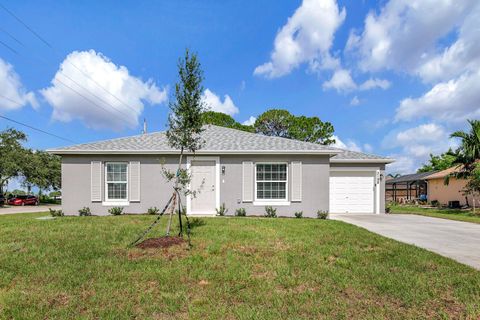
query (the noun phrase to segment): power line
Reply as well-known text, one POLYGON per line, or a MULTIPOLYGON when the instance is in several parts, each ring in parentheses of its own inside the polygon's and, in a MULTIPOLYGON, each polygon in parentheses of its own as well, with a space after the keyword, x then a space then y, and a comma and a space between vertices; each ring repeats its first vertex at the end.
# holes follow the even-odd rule
MULTIPOLYGON (((0 3, 0 7, 13 17, 33 34, 51 49, 58 57, 59 55, 53 46, 42 37, 12 12, 6 8, 6 7, 1 4, 0 3)), ((86 77, 88 78, 104 91, 109 94, 113 97, 118 101, 135 112, 137 112, 137 110, 126 103, 109 91, 86 73, 80 68, 71 62, 67 60, 64 60, 71 65, 80 72, 86 77)))
MULTIPOLYGON (((57 135, 38 128, 37 128, 25 123, 0 115, 0 119, 1 118, 26 127, 39 132, 43 133, 62 140, 72 143, 77 143, 74 141, 57 135)), ((19 105, 23 105, 23 104, 16 101, 0 94, 1 97, 14 103, 19 105)))
POLYGON ((48 42, 37 33, 25 23, 22 20, 0 3, 0 7, 4 10, 14 18, 21 24, 26 28, 47 46, 53 49, 49 42, 48 42))
MULTIPOLYGON (((57 81, 64 86, 88 101, 107 112, 110 112, 122 121, 127 120, 122 118, 117 114, 103 107, 71 87, 61 80, 57 78, 56 81, 57 81)), ((130 116, 98 96, 70 77, 61 71, 60 74, 67 78, 74 83, 104 103, 123 114, 128 118, 130 118, 130 116)), ((27 57, 21 54, 0 40, 0 44, 4 45, 7 48, 16 54, 22 57, 27 58, 27 57)), ((38 59, 41 61, 46 62, 42 59, 38 59)), ((21 45, 24 46, 24 44, 20 42, 21 45)))

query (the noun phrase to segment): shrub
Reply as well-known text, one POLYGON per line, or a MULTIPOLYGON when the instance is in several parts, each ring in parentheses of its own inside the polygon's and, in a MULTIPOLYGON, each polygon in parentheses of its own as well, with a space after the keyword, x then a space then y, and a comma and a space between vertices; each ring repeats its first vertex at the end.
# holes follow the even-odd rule
POLYGON ((223 204, 217 209, 216 208, 217 215, 221 216, 225 216, 228 211, 228 210, 225 205, 225 203, 221 203, 223 204))
POLYGON ((60 217, 64 216, 64 214, 62 210, 56 210, 49 208, 50 213, 52 217, 60 217))
POLYGON ((439 207, 439 201, 437 200, 432 200, 431 203, 432 206, 439 207))
POLYGON ((109 209, 108 212, 113 215, 121 215, 123 212, 123 208, 121 207, 113 207, 109 209))
POLYGON ((89 207, 83 207, 82 209, 78 210, 80 216, 92 216, 91 211, 89 207))
POLYGON ((302 218, 303 216, 303 211, 299 211, 294 213, 296 219, 297 218, 302 218))
POLYGON ((278 210, 276 209, 271 206, 266 206, 265 209, 265 217, 274 218, 278 217, 277 216, 276 211, 278 210))
POLYGON ((245 208, 238 208, 237 210, 236 208, 235 215, 240 217, 244 217, 246 216, 246 212, 245 208))
POLYGON ((317 218, 320 219, 327 219, 328 215, 328 211, 320 210, 318 210, 317 213, 317 218))
POLYGON ((156 215, 160 212, 160 208, 159 210, 156 206, 152 207, 151 207, 147 209, 147 213, 150 215, 156 215))
POLYGON ((391 208, 390 207, 386 207, 385 209, 385 213, 390 213, 391 212, 391 208))

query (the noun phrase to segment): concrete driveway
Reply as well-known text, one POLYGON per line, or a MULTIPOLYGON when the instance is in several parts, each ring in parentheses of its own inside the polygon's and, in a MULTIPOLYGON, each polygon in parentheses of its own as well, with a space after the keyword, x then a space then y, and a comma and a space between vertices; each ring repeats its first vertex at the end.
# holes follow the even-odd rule
POLYGON ((56 210, 61 209, 61 205, 51 204, 47 204, 49 205, 28 206, 10 206, 0 207, 0 215, 7 214, 26 213, 45 212, 50 211, 47 209, 51 208, 56 210))
POLYGON ((480 270, 480 224, 477 224, 408 214, 358 215, 352 215, 343 214, 339 215, 331 215, 330 219, 343 221, 366 229, 386 237, 417 246, 450 258, 480 270))

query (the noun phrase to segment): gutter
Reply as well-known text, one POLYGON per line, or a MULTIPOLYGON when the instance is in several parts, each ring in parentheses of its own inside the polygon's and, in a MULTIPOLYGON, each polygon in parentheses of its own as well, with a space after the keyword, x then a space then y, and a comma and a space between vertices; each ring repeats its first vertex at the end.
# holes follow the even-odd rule
MULTIPOLYGON (((190 152, 183 152, 187 155, 215 155, 230 154, 234 155, 255 154, 270 154, 274 155, 287 154, 301 154, 324 155, 335 155, 341 153, 341 151, 331 150, 282 150, 278 151, 264 150, 245 150, 239 151, 235 150, 229 151, 216 151, 200 150, 194 153, 190 152)), ((62 155, 76 154, 79 155, 87 155, 96 154, 109 155, 113 154, 117 155, 144 154, 153 154, 176 155, 180 152, 179 151, 173 150, 112 150, 72 150, 52 149, 48 149, 47 152, 51 154, 62 155)))

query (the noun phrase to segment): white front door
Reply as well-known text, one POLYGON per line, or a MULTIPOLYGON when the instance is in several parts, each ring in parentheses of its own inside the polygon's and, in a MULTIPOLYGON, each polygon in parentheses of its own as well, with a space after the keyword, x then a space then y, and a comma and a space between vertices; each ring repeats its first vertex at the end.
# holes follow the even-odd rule
POLYGON ((190 211, 188 214, 210 215, 215 213, 217 199, 216 198, 217 194, 216 177, 216 160, 192 160, 190 165, 191 179, 190 191, 195 192, 195 196, 190 196, 190 211))
POLYGON ((329 199, 330 203, 330 213, 374 213, 375 172, 368 171, 360 172, 351 171, 347 172, 341 171, 332 171, 330 174, 330 195, 329 199))

